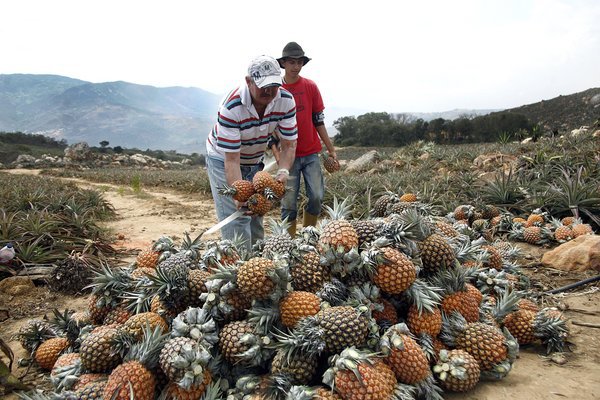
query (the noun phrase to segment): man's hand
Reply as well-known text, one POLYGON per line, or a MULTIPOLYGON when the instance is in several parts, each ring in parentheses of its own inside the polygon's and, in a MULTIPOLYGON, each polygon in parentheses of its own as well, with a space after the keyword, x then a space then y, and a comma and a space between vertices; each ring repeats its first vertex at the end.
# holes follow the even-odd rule
POLYGON ((278 170, 275 177, 276 180, 284 184, 285 185, 289 177, 289 170, 284 168, 282 168, 278 170))

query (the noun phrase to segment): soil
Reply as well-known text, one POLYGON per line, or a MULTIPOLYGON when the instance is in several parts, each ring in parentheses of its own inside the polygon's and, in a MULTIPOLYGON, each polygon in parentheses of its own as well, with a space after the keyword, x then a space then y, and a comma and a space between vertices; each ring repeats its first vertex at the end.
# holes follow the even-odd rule
MULTIPOLYGON (((544 348, 540 345, 523 346, 511 372, 504 380, 480 382, 475 389, 465 394, 443 394, 446 399, 498 400, 503 399, 600 399, 600 328, 600 289, 596 286, 587 285, 570 292, 539 298, 543 305, 557 306, 564 311, 570 331, 568 351, 550 356, 545 355, 544 348), (578 325, 585 322, 597 327, 578 325)), ((116 208, 117 218, 105 224, 115 234, 115 246, 128 255, 123 262, 133 261, 136 253, 164 235, 180 240, 186 231, 193 237, 213 225, 216 221, 212 199, 173 193, 143 190, 143 194, 129 193, 117 186, 74 180, 82 187, 97 187, 103 189, 105 198, 116 208)), ((0 317, 0 335, 14 352, 13 374, 21 378, 23 382, 42 388, 51 388, 46 374, 35 366, 18 366, 17 360, 27 358, 27 354, 13 337, 28 319, 43 317, 55 308, 62 310, 66 308, 82 310, 87 307, 88 296, 84 294, 74 296, 51 292, 43 283, 37 283, 35 287, 23 294, 10 296, 0 292, 0 309, 8 310, 8 317, 0 317)), ((520 244, 527 255, 522 261, 522 269, 530 278, 535 288, 542 291, 560 287, 593 276, 593 272, 563 272, 542 267, 539 261, 544 252, 548 249, 520 244)), ((15 173, 36 173, 28 170, 11 170, 15 173)), ((12 394, 0 398, 16 399, 16 395, 12 394)), ((205 238, 218 238, 217 233, 205 238)))

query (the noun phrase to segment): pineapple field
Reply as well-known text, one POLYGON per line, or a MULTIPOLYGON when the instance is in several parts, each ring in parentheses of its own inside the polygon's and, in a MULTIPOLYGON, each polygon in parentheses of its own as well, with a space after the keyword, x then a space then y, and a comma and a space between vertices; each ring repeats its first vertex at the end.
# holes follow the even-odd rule
POLYGON ((222 241, 217 234, 200 235, 217 221, 205 171, 84 170, 0 170, 0 175, 13 187, 26 188, 28 178, 72 185, 85 195, 86 209, 59 206, 65 199, 56 194, 48 201, 36 182, 34 194, 2 195, 1 245, 9 240, 9 232, 27 239, 15 244, 19 262, 4 266, 0 290, 0 338, 5 342, 4 363, 12 362, 12 377, 38 392, 24 391, 13 381, 0 376, 4 398, 143 399, 456 399, 555 398, 596 399, 600 385, 600 292, 597 281, 567 291, 560 288, 599 275, 597 270, 564 271, 542 265, 541 256, 560 245, 600 232, 600 143, 592 136, 561 139, 547 137, 537 142, 444 146, 421 142, 398 149, 378 149, 378 157, 360 168, 353 164, 366 149, 340 148, 341 169, 326 175, 326 204, 317 227, 299 227, 295 238, 289 237, 275 206, 266 216, 266 238, 247 253, 234 241, 222 241), (55 209, 68 232, 41 222, 54 220, 44 213, 37 224, 30 221, 40 210, 47 214, 55 209), (53 266, 52 273, 30 280, 22 272, 37 265, 53 266), (58 245, 77 236, 65 249, 58 245))

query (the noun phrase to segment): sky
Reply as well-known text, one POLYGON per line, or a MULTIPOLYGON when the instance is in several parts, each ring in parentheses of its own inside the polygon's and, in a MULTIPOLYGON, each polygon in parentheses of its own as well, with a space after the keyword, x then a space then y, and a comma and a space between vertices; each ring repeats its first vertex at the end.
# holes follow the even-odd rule
POLYGON ((327 111, 354 110, 358 112, 438 112, 456 109, 499 109, 516 107, 600 86, 600 0, 436 0, 304 1, 174 0, 20 0, 0 2, 0 74, 55 74, 97 83, 119 81, 162 87, 177 86, 200 88, 221 95, 243 82, 250 59, 263 54, 279 57, 285 44, 290 41, 298 42, 312 61, 303 68, 302 75, 315 81, 319 85, 327 111))

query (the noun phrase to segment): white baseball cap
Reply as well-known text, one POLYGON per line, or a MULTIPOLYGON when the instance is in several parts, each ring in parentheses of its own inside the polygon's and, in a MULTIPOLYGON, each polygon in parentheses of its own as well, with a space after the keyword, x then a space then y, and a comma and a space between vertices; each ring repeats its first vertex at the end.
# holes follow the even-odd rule
POLYGON ((264 88, 270 86, 281 86, 282 84, 281 70, 278 61, 272 57, 263 55, 252 60, 248 68, 248 73, 258 88, 264 88))

